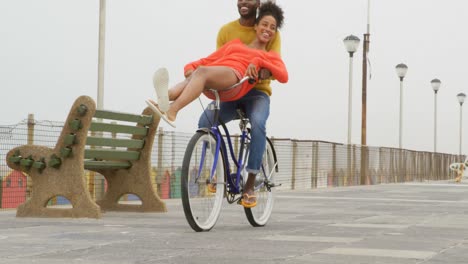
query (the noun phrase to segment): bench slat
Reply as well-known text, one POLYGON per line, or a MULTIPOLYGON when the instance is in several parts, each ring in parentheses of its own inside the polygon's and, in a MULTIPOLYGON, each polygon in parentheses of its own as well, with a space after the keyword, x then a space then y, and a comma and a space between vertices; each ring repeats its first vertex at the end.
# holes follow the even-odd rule
POLYGON ((149 128, 143 127, 138 127, 125 125, 113 124, 93 122, 88 130, 93 131, 111 132, 114 133, 122 133, 136 135, 143 136, 147 135, 148 129, 149 128))
POLYGON ((103 161, 85 160, 84 163, 84 168, 89 170, 102 169, 127 169, 131 167, 131 163, 126 161, 103 161))
POLYGON ((121 150, 105 149, 86 149, 84 155, 86 159, 95 159, 114 160, 138 160, 140 155, 140 152, 136 151, 125 151, 121 150))
POLYGON ((96 110, 95 116, 94 117, 98 118, 114 120, 132 122, 138 123, 144 125, 148 125, 152 123, 152 116, 148 115, 138 115, 126 113, 112 111, 102 110, 96 110))
POLYGON ((118 147, 122 147, 139 149, 143 148, 144 144, 144 140, 130 139, 121 139, 109 138, 93 137, 89 136, 86 140, 86 145, 95 146, 101 146, 118 147))

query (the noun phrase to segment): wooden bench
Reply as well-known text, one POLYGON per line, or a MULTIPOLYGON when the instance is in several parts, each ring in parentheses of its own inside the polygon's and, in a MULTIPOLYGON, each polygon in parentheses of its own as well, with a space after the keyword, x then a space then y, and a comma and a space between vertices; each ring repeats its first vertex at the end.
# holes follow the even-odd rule
POLYGON ((142 114, 132 114, 101 110, 96 110, 96 105, 93 99, 87 96, 80 96, 73 105, 54 149, 43 146, 25 145, 10 150, 6 157, 7 163, 10 168, 28 173, 32 180, 33 186, 31 198, 17 208, 17 217, 84 217, 97 218, 101 217, 101 210, 153 212, 166 212, 166 205, 157 195, 152 186, 151 177, 151 153, 155 135, 160 119, 147 107, 142 114), (87 188, 84 169, 95 171, 103 175, 107 182, 107 190, 102 200, 94 202, 87 188), (58 196, 63 196, 71 202, 73 208, 65 209, 48 208, 47 204, 51 199, 58 196), (134 194, 140 198, 142 204, 132 205, 118 203, 119 199, 126 194, 134 194), (127 134, 128 137, 112 138, 111 133, 127 134), (121 124, 110 123, 109 120, 119 121, 121 124))

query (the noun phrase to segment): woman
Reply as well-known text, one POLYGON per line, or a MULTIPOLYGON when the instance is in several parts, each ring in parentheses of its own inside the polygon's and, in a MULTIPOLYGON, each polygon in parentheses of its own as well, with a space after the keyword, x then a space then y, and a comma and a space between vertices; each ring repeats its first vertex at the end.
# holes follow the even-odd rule
MULTIPOLYGON (((251 114, 255 116, 262 112, 269 111, 269 103, 267 105, 268 109, 263 110, 259 109, 254 110, 255 107, 262 107, 266 105, 256 101, 269 101, 269 94, 260 91, 258 96, 251 96, 244 102, 244 95, 253 93, 255 89, 249 92, 255 85, 246 82, 241 86, 228 91, 224 89, 237 83, 242 76, 248 76, 258 80, 258 72, 260 68, 269 70, 274 78, 283 83, 288 82, 288 74, 285 66, 279 55, 273 51, 269 52, 266 51, 267 44, 275 37, 277 30, 283 25, 283 10, 274 3, 268 2, 261 5, 253 28, 256 36, 254 40, 246 45, 238 40, 229 41, 217 51, 206 58, 187 64, 184 69, 186 80, 178 84, 167 92, 168 75, 166 69, 161 69, 156 72, 154 80, 157 93, 159 106, 151 99, 146 101, 149 106, 167 122, 172 126, 179 110, 197 98, 207 87, 218 90, 223 104, 248 104, 246 113, 249 117, 249 111, 259 111, 251 114), (166 107, 169 100, 174 101, 170 106, 166 107)), ((252 124, 252 142, 247 169, 249 175, 244 187, 241 203, 244 207, 249 208, 256 206, 257 202, 254 190, 255 176, 259 172, 265 146, 266 131, 260 127, 254 127, 261 124, 252 124), (254 144, 254 134, 256 139, 254 144)), ((216 186, 207 185, 210 192, 215 191, 216 186)), ((212 98, 212 92, 206 92, 207 97, 212 98)))
MULTIPOLYGON (((241 97, 254 87, 255 83, 253 84, 246 82, 240 86, 230 90, 224 90, 235 84, 245 75, 258 80, 258 70, 261 68, 269 69, 275 79, 282 83, 288 82, 288 73, 280 55, 272 51, 267 52, 266 47, 269 41, 275 36, 276 32, 283 24, 283 11, 276 4, 269 2, 264 4, 260 7, 259 14, 254 28, 256 32, 256 39, 248 45, 243 44, 240 40, 234 40, 227 43, 222 47, 207 57, 191 63, 187 64, 184 69, 186 79, 170 89, 167 96, 167 72, 162 69, 158 70, 155 75, 155 80, 156 90, 163 94, 158 94, 159 102, 162 106, 167 103, 167 99, 173 101, 167 109, 162 109, 154 101, 150 99, 146 101, 149 106, 168 123, 175 128, 174 122, 177 116, 178 111, 200 96, 205 91, 205 87, 218 90, 222 101, 230 101, 235 100, 241 97)), ((204 94, 213 100, 213 96, 209 91, 204 94)))

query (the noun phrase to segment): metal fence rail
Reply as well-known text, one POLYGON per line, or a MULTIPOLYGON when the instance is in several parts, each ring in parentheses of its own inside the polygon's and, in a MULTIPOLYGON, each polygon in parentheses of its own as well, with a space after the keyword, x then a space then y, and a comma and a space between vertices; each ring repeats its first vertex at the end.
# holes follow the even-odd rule
MULTIPOLYGON (((277 152, 279 171, 276 177, 276 182, 282 185, 278 189, 304 190, 318 188, 404 182, 453 179, 456 175, 449 170, 449 165, 454 162, 459 162, 465 158, 457 155, 416 151, 379 147, 366 147, 329 142, 310 140, 299 140, 271 138, 277 152)), ((6 165, 5 157, 7 152, 14 147, 26 144, 33 144, 54 147, 62 129, 63 123, 52 121, 37 121, 31 118, 12 126, 0 126, 0 209, 14 208, 30 197, 33 184, 26 174, 9 169, 6 165)), ((157 133, 152 152, 153 186, 162 199, 180 198, 180 171, 186 146, 193 133, 184 133, 160 130, 157 133)), ((84 176, 87 180, 89 189, 94 199, 99 200, 103 195, 106 183, 103 177, 87 171, 84 176)), ((48 203, 53 204, 64 204, 68 202, 64 197, 55 197, 48 203)), ((120 200, 138 200, 138 196, 126 195, 120 200)))

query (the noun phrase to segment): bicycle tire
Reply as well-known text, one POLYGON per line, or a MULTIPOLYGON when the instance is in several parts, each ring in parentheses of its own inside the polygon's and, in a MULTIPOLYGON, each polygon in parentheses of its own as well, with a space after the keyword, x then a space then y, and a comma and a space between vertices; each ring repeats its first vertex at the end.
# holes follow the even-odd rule
POLYGON ((257 198, 257 205, 252 208, 244 208, 244 211, 249 222, 252 226, 256 227, 260 227, 265 226, 269 219, 271 215, 273 209, 274 201, 274 194, 272 188, 267 188, 264 181, 274 182, 274 177, 276 173, 276 166, 275 153, 274 148, 271 142, 267 140, 265 151, 263 157, 261 171, 257 176, 255 183, 255 191, 257 198))
POLYGON ((207 188, 210 183, 211 173, 215 159, 216 139, 213 134, 209 132, 199 131, 192 137, 187 146, 183 161, 181 175, 181 198, 186 219, 193 230, 199 232, 211 230, 216 223, 220 213, 224 197, 225 187, 225 168, 224 157, 221 149, 220 149, 213 176, 216 181, 216 189, 214 194, 207 188))

